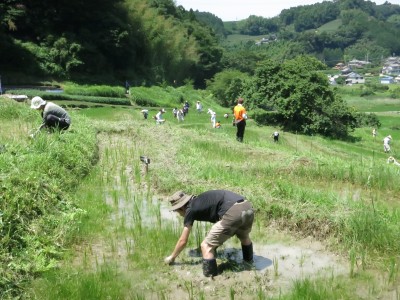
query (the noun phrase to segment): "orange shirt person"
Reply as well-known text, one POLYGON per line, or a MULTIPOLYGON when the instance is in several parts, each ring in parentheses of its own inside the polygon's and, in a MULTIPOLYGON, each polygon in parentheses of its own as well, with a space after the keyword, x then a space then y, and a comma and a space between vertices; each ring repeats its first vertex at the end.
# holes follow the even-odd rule
POLYGON ((247 114, 246 110, 243 105, 244 99, 240 97, 237 101, 238 104, 235 106, 233 111, 234 113, 234 121, 236 125, 237 129, 236 137, 237 141, 242 142, 243 142, 244 133, 246 125, 247 114))

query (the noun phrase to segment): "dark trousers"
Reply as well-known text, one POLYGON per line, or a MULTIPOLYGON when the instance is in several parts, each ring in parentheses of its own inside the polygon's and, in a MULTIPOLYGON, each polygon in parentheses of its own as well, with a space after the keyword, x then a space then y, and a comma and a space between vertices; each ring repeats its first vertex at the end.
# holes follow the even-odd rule
POLYGON ((51 115, 47 115, 44 121, 46 127, 51 128, 56 128, 64 130, 68 129, 70 125, 67 121, 66 119, 57 117, 58 116, 53 115, 49 114, 51 115))
POLYGON ((237 141, 242 142, 243 142, 243 139, 246 125, 246 121, 244 120, 240 121, 240 122, 236 124, 237 130, 237 131, 236 135, 237 141))

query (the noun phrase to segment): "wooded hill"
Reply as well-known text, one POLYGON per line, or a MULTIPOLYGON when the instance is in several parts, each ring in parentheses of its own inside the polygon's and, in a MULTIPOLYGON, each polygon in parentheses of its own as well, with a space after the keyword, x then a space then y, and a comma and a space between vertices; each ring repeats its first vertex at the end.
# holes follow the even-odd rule
MULTIPOLYGON (((360 0, 336 0, 285 9, 277 16, 273 18, 265 18, 253 15, 242 21, 224 22, 223 31, 216 21, 208 23, 218 32, 222 32, 224 37, 229 39, 230 35, 244 35, 251 36, 255 38, 243 42, 237 37, 238 43, 225 43, 225 48, 229 52, 223 56, 224 67, 231 67, 248 72, 254 68, 254 62, 269 58, 281 61, 292 58, 300 54, 307 54, 315 56, 329 66, 333 66, 339 62, 345 62, 353 59, 368 60, 378 66, 384 58, 400 53, 400 42, 397 37, 400 32, 400 6, 387 2, 381 5, 377 5, 373 2, 360 0), (264 42, 257 46, 255 41, 260 41, 262 37, 264 42), (242 55, 245 53, 253 53, 250 55, 242 55)), ((195 12, 199 19, 202 13, 195 12)))
POLYGON ((224 69, 235 69, 252 75, 258 62, 268 59, 282 61, 304 54, 313 55, 330 66, 352 58, 363 59, 367 57, 371 62, 379 64, 382 58, 400 52, 400 6, 387 3, 379 5, 369 1, 357 0, 342 0, 330 1, 283 10, 279 16, 271 18, 253 16, 238 22, 223 22, 218 17, 206 12, 187 11, 181 6, 176 6, 174 0, 139 0, 95 1, 61 0, 56 2, 47 0, 6 0, 0 3, 1 28, 0 67, 3 84, 21 84, 43 79, 71 79, 77 81, 123 84, 126 79, 133 85, 169 84, 180 85, 186 82, 193 82, 196 87, 205 87, 206 81, 224 69), (258 46, 253 42, 226 44, 226 36, 233 33, 265 37, 269 42, 258 46))

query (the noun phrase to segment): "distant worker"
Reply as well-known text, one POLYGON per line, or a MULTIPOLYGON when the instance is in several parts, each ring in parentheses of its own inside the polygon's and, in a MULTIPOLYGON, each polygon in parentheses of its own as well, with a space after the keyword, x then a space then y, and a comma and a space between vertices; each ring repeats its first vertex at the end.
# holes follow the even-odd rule
POLYGON ((219 128, 217 129, 221 128, 221 124, 220 121, 217 121, 215 125, 215 128, 219 128))
POLYGON ((390 152, 390 148, 391 149, 389 144, 390 144, 392 139, 391 135, 386 136, 383 140, 383 144, 384 150, 385 153, 390 152))
POLYGON ((400 166, 400 162, 399 162, 392 156, 391 156, 387 159, 387 162, 388 164, 392 163, 397 166, 400 166))
POLYGON ((270 136, 273 137, 275 143, 279 141, 279 133, 280 132, 276 131, 270 136))
POLYGON ((373 127, 372 134, 372 135, 375 141, 377 134, 377 130, 374 128, 373 127))
POLYGON ((207 113, 210 114, 210 119, 212 127, 215 128, 216 122, 216 112, 212 110, 209 108, 207 113))
POLYGON ((163 119, 163 115, 165 112, 165 110, 164 109, 160 109, 158 113, 157 113, 155 117, 156 123, 157 124, 163 124, 165 121, 165 119, 163 119))
POLYGON ((146 109, 145 109, 141 110, 141 111, 144 117, 144 119, 147 119, 148 117, 148 113, 150 112, 146 109))
POLYGON ((71 123, 71 119, 68 113, 63 108, 59 106, 54 103, 45 101, 41 97, 35 96, 31 101, 31 108, 36 110, 41 111, 41 115, 43 120, 41 125, 36 132, 29 136, 33 137, 38 133, 39 133, 41 129, 46 128, 53 130, 56 129, 62 130, 66 130, 70 127, 71 123))
POLYGON ((202 105, 200 101, 197 101, 196 103, 196 107, 197 113, 201 113, 202 111, 202 105))
POLYGON ((246 110, 243 105, 244 99, 240 97, 237 101, 237 105, 234 108, 234 124, 236 125, 237 129, 236 137, 237 141, 242 142, 243 142, 243 140, 246 124, 247 114, 246 110))
POLYGON ((179 111, 178 109, 176 115, 178 122, 183 122, 184 120, 184 114, 183 109, 179 109, 179 111))
POLYGON ((224 118, 228 118, 229 116, 228 112, 227 114, 226 112, 224 115, 224 118))
POLYGON ((190 105, 187 100, 186 102, 185 100, 184 107, 184 111, 185 115, 188 114, 190 105))
POLYGON ((190 109, 186 106, 183 106, 182 110, 184 114, 185 117, 188 112, 188 109, 190 109))

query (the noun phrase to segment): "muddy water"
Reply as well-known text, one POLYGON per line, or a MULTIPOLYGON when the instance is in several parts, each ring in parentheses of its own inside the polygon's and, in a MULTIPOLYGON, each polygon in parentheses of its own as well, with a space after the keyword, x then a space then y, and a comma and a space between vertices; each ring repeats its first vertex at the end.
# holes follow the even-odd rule
MULTIPOLYGON (((183 258, 177 258, 175 265, 171 266, 178 276, 192 282, 196 287, 207 295, 207 299, 219 299, 233 290, 237 299, 255 299, 255 293, 261 292, 265 295, 276 296, 289 290, 295 280, 299 279, 320 277, 327 278, 343 274, 348 274, 349 268, 342 258, 326 250, 323 244, 311 238, 295 240, 271 229, 272 235, 266 227, 265 234, 274 236, 273 240, 279 240, 287 242, 260 242, 253 238, 254 250, 254 270, 245 270, 242 266, 242 254, 240 245, 235 237, 229 240, 217 250, 217 260, 221 274, 212 279, 206 278, 202 275, 201 254, 195 249, 186 249, 187 256, 197 259, 197 263, 185 263, 183 258)), ((161 205, 162 217, 182 224, 182 219, 174 213, 168 211, 168 207, 161 205)), ((173 293, 176 298, 184 297, 184 290, 181 285, 177 284, 176 289, 173 293)))
MULTIPOLYGON (((186 253, 177 258, 176 263, 171 268, 186 280, 199 281, 200 277, 202 286, 206 281, 208 285, 219 284, 217 286, 233 284, 232 279, 238 280, 238 275, 242 284, 254 282, 255 277, 264 278, 265 286, 276 287, 280 289, 287 289, 297 279, 319 277, 326 277, 349 273, 349 267, 342 258, 326 250, 323 244, 311 238, 296 240, 284 236, 280 239, 288 242, 259 242, 253 239, 254 247, 254 270, 248 271, 236 266, 241 266, 242 258, 241 247, 235 238, 228 240, 218 251, 218 262, 222 271, 224 263, 230 265, 226 274, 216 277, 213 281, 209 281, 202 276, 201 261, 201 256, 196 249, 186 249, 186 253), (194 259, 195 263, 185 263, 185 255, 194 259)), ((137 196, 135 201, 128 201, 124 198, 119 198, 117 203, 110 194, 106 198, 110 205, 118 205, 119 216, 114 215, 114 220, 123 219, 125 226, 130 227, 134 226, 134 206, 141 211, 142 226, 154 226, 155 222, 174 222, 178 228, 182 225, 182 218, 175 213, 170 211, 167 202, 154 197, 148 200, 144 196, 140 200, 137 196)), ((269 234, 265 228, 265 234, 269 234)))
MULTIPOLYGON (((240 245, 235 237, 231 239, 218 249, 217 258, 220 274, 214 278, 205 278, 202 273, 201 262, 201 256, 196 249, 186 249, 177 259, 175 264, 171 266, 170 272, 182 279, 178 282, 166 282, 172 288, 168 296, 172 299, 187 299, 188 293, 186 285, 188 281, 195 291, 200 291, 206 295, 206 299, 225 299, 229 293, 235 293, 238 299, 255 299, 255 293, 261 292, 270 295, 277 295, 288 290, 296 279, 319 277, 331 277, 337 275, 349 273, 349 266, 336 255, 326 250, 323 244, 311 238, 297 240, 281 232, 277 232, 272 228, 254 228, 255 233, 253 237, 254 249, 254 268, 250 270, 245 270, 242 265, 242 255, 240 245)), ((128 166, 120 166, 104 177, 112 177, 105 189, 105 202, 114 208, 113 221, 120 226, 131 228, 139 224, 143 226, 152 226, 156 223, 170 222, 177 228, 181 228, 183 220, 174 213, 169 210, 168 203, 155 195, 148 196, 137 191, 148 191, 143 181, 139 189, 132 173, 132 168, 128 166)), ((121 241, 121 246, 117 246, 120 259, 120 267, 129 266, 129 261, 123 258, 127 256, 125 245, 121 241)), ((205 234, 208 224, 200 223, 201 234, 205 234)), ((167 274, 159 277, 159 281, 167 281, 172 277, 167 274)), ((104 255, 104 251, 100 249, 95 250, 97 256, 104 255)), ((162 256, 159 263, 163 261, 162 256)))
MULTIPOLYGON (((255 270, 262 273, 267 272, 272 272, 278 281, 282 281, 291 280, 304 277, 311 277, 325 273, 334 275, 343 274, 349 271, 348 267, 341 257, 327 251, 323 244, 310 237, 308 238, 285 243, 258 243, 257 240, 253 240, 254 246, 254 264, 255 270)), ((239 264, 242 260, 242 255, 240 245, 229 239, 225 244, 223 253, 218 252, 219 256, 235 261, 239 264)), ((162 218, 182 223, 182 218, 178 217, 176 213, 169 211, 167 206, 163 203, 160 208, 162 218)))

